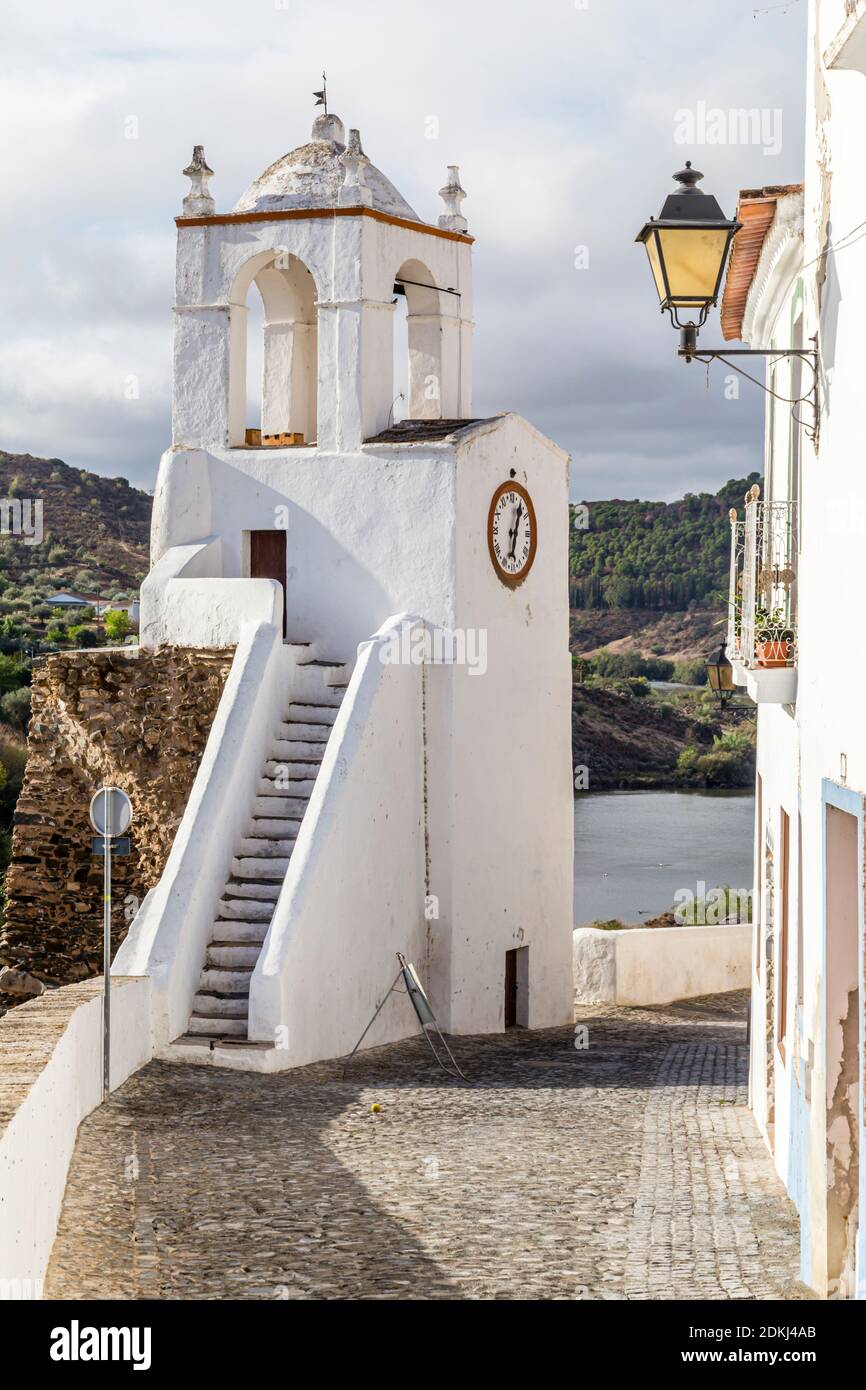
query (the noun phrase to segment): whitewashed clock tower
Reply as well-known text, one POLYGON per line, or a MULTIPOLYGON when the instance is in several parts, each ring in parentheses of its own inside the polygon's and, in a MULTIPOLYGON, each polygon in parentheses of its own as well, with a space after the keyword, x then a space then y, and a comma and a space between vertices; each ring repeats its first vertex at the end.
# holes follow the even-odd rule
MULTIPOLYGON (((204 150, 195 147, 178 235, 172 446, 162 459, 154 507, 151 572, 142 590, 142 645, 236 649, 231 675, 169 864, 134 925, 115 968, 153 976, 157 1042, 190 1059, 275 1070, 349 1051, 393 976, 396 950, 415 960, 442 1027, 458 1034, 571 1021, 572 859, 567 456, 517 415, 472 416, 471 250, 458 169, 450 165, 438 222, 424 222, 363 152, 359 133, 326 114, 315 121, 310 140, 270 166, 226 214, 216 211, 204 150), (247 419, 247 301, 254 285, 263 303, 261 419, 247 419), (394 425, 393 316, 401 294, 408 308, 408 418, 394 425)), ((378 1043, 414 1032, 412 1012, 391 1000, 367 1042, 378 1043)))

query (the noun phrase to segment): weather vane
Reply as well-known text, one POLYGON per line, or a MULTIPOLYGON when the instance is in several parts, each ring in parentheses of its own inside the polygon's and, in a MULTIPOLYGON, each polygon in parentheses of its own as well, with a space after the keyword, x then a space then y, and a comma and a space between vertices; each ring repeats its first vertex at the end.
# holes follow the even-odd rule
POLYGON ((324 114, 328 115, 327 100, 326 74, 323 70, 322 77, 323 85, 321 91, 314 91, 313 95, 315 96, 316 100, 315 104, 324 106, 324 114))

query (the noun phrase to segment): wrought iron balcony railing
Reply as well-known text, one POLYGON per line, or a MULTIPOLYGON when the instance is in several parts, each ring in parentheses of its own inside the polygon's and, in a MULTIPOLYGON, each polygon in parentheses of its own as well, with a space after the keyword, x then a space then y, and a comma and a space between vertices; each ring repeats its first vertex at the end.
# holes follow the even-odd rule
POLYGON ((730 660, 747 671, 790 669, 797 665, 796 609, 796 503, 792 501, 761 500, 756 486, 747 494, 744 519, 739 519, 735 510, 731 510, 731 552, 727 652, 730 660))

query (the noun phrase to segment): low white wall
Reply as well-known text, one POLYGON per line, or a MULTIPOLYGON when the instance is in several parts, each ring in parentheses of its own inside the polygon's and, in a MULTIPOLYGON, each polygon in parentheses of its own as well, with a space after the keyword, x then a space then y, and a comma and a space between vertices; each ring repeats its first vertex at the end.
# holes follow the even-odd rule
MULTIPOLYGON (((335 723, 262 953, 253 974, 250 995, 250 1037, 284 1046, 286 1067, 344 1055, 353 1047, 397 972, 396 951, 403 951, 424 970, 427 930, 425 915, 423 770, 422 665, 382 663, 381 651, 403 624, 420 622, 405 616, 390 619, 359 651, 357 664, 335 723)), ((417 1022, 407 998, 391 998, 364 1043, 366 1047, 417 1033, 417 1022)))
POLYGON ((221 573, 222 542, 218 537, 208 536, 203 539, 176 545, 165 551, 155 563, 143 582, 140 591, 139 641, 142 649, 154 649, 166 643, 168 639, 164 606, 169 585, 181 577, 189 579, 216 576, 221 573))
POLYGON ((200 541, 172 548, 164 554, 147 577, 141 589, 140 644, 143 649, 155 649, 164 644, 194 647, 217 648, 235 645, 248 627, 266 624, 281 629, 283 614, 283 589, 277 581, 263 578, 222 578, 222 541, 214 536, 200 541))
POLYGON ((611 931, 580 927, 573 932, 575 1000, 580 1003, 603 1002, 635 1006, 661 1004, 750 987, 751 926, 739 924, 733 925, 662 928, 639 928, 611 931))
MULTIPOLYGON (((60 989, 11 1011, 0 1023, 0 1054, 5 1065, 0 1090, 0 1102, 10 1089, 20 1084, 20 1104, 12 1095, 13 1112, 0 1136, 0 1297, 36 1297, 48 1264, 62 1204, 68 1171, 79 1123, 101 1103, 102 1063, 102 1012, 101 979, 60 989)), ((151 1058, 148 980, 119 978, 113 982, 111 1005, 111 1076, 112 1091, 151 1058)))
POLYGON ((184 814, 160 881, 146 898, 115 958, 113 973, 151 976, 154 1049, 162 1047, 186 1029, 217 907, 238 842, 243 833, 278 721, 287 714, 294 657, 271 622, 247 629, 241 636, 184 814))
POLYGON ((259 578, 209 578, 205 580, 185 577, 171 580, 165 587, 162 597, 160 639, 174 645, 205 648, 222 648, 237 643, 242 632, 251 625, 266 624, 281 629, 283 601, 281 584, 274 580, 259 578))

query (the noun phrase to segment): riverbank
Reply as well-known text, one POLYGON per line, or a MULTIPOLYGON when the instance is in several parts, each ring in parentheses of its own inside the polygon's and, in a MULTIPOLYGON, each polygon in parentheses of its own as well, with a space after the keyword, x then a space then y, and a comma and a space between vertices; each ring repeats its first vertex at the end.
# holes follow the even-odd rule
POLYGON ((595 677, 573 686, 572 713, 572 748, 576 791, 711 788, 751 788, 754 781, 755 725, 752 706, 744 699, 723 710, 707 687, 653 688, 645 679, 603 680, 595 677))

